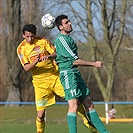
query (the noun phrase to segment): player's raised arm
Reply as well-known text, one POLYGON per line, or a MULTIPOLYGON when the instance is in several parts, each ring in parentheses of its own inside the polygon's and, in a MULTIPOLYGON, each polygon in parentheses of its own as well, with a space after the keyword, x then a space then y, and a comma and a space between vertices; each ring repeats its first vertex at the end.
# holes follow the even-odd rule
POLYGON ((104 64, 100 61, 92 62, 85 61, 80 59, 78 59, 72 63, 74 64, 72 65, 83 66, 89 66, 98 67, 102 67, 103 65, 104 64))

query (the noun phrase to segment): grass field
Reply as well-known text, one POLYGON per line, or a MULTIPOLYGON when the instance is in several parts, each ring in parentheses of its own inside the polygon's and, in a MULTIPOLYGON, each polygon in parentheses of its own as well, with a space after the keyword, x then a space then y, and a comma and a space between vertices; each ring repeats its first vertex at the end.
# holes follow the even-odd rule
MULTIPOLYGON (((0 133, 36 133, 35 121, 36 115, 35 106, 33 105, 27 105, 20 107, 21 106, 15 107, 7 107, 9 106, 0 107, 0 133)), ((67 105, 56 105, 49 107, 47 110, 47 123, 45 133, 68 133, 68 129, 66 119, 67 109, 67 105)), ((110 123, 107 125, 104 123, 106 127, 110 132, 111 133, 133 133, 133 123, 110 123)), ((126 106, 126 108, 121 106, 116 106, 117 112, 120 113, 116 116, 119 117, 133 117, 133 105, 126 106)), ((78 133, 91 133, 83 124, 81 119, 78 116, 77 122, 78 120, 78 133)), ((105 117, 104 106, 100 105, 96 105, 95 107, 97 110, 100 116, 105 117)))

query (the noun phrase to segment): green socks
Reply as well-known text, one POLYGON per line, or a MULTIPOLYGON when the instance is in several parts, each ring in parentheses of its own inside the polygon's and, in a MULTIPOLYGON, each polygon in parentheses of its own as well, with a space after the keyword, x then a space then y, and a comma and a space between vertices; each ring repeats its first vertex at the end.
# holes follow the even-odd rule
POLYGON ((97 129, 97 131, 98 129, 100 133, 109 133, 106 129, 99 117, 95 109, 92 109, 94 110, 89 110, 91 111, 87 112, 87 114, 90 120, 94 125, 97 129))
MULTIPOLYGON (((95 110, 94 108, 92 111, 91 109, 88 113, 87 111, 87 114, 90 120, 94 125, 97 129, 97 131, 98 129, 100 133, 109 133, 106 129, 104 125, 100 119, 96 111, 95 110)), ((68 125, 69 129, 69 133, 77 133, 77 118, 76 113, 68 113, 67 116, 68 125)))
POLYGON ((69 129, 69 133, 77 133, 77 118, 76 113, 68 113, 67 116, 68 125, 69 129))

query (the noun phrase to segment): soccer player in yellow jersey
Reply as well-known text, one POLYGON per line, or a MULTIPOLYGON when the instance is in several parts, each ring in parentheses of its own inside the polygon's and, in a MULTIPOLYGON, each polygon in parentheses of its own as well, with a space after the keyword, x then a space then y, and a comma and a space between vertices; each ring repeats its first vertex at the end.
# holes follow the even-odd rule
MULTIPOLYGON (((22 30, 22 35, 24 39, 19 45, 17 49, 17 54, 23 67, 25 71, 31 71, 32 76, 33 80, 32 80, 34 88, 35 94, 35 100, 37 113, 36 124, 37 129, 37 133, 44 133, 45 123, 45 111, 48 106, 55 104, 55 94, 61 97, 64 97, 64 90, 60 82, 59 75, 57 68, 57 66, 54 61, 55 56, 56 58, 55 48, 51 45, 50 45, 49 41, 45 39, 40 37, 36 37, 36 26, 32 24, 25 24, 22 30)), ((78 110, 79 115, 80 115, 83 120, 85 125, 90 129, 92 133, 97 133, 97 131, 93 124, 89 122, 84 110, 84 107, 81 105, 78 110)))

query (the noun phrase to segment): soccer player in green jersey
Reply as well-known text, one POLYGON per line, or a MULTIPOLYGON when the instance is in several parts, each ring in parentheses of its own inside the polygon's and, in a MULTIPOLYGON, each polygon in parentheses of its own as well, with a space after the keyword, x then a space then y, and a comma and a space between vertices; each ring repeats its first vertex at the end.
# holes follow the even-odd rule
POLYGON ((101 61, 91 62, 86 61, 79 59, 77 52, 77 47, 72 37, 70 37, 70 33, 71 33, 73 29, 72 28, 71 23, 67 16, 65 15, 59 15, 55 20, 55 24, 60 32, 60 33, 56 39, 55 38, 54 44, 56 48, 57 58, 56 56, 56 61, 59 67, 60 75, 60 79, 65 91, 65 98, 68 102, 69 107, 67 115, 67 119, 70 133, 77 133, 77 125, 76 121, 77 115, 77 110, 80 102, 81 103, 85 106, 86 112, 90 120, 98 130, 101 133, 108 133, 108 132, 100 119, 96 111, 89 95, 90 95, 90 92, 80 74, 80 73, 77 68, 79 66, 91 66, 95 67, 100 68, 104 65, 103 64, 101 61))

